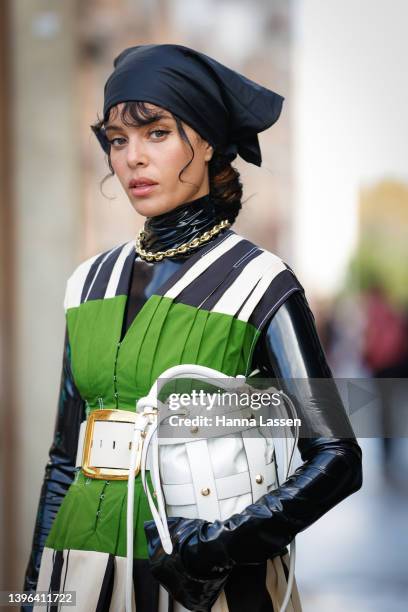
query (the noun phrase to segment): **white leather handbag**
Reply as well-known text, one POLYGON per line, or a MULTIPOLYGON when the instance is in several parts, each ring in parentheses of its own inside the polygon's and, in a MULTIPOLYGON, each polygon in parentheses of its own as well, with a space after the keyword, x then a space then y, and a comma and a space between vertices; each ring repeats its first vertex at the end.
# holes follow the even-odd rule
MULTIPOLYGON (((227 406, 220 402, 211 406, 212 427, 207 429, 204 437, 201 426, 177 425, 177 435, 163 437, 158 435, 159 414, 169 414, 169 406, 158 399, 161 390, 169 380, 183 378, 216 382, 219 389, 238 394, 255 390, 247 384, 244 376, 231 377, 220 371, 194 364, 183 364, 166 369, 156 381, 147 396, 137 400, 136 412, 142 416, 135 422, 130 457, 127 503, 127 548, 126 611, 132 611, 133 531, 133 507, 136 464, 140 465, 142 482, 163 547, 169 555, 172 551, 172 544, 167 525, 167 516, 204 519, 209 521, 224 520, 235 513, 239 513, 266 493, 279 485, 274 443, 270 428, 254 424, 254 410, 249 406, 242 406, 229 402, 227 406), (226 427, 214 427, 215 415, 234 420, 226 427), (157 509, 146 481, 146 471, 149 467, 157 503, 157 509)), ((184 406, 171 411, 171 416, 181 419, 208 415, 208 405, 184 406)), ((295 540, 290 543, 290 560, 287 586, 280 612, 285 611, 290 598, 294 578, 295 540)), ((285 455, 284 478, 289 476, 298 433, 296 427, 292 445, 285 436, 285 455)), ((290 398, 281 390, 269 387, 267 393, 278 392, 293 415, 297 415, 290 398)), ((167 417, 159 423, 168 426, 167 417)))

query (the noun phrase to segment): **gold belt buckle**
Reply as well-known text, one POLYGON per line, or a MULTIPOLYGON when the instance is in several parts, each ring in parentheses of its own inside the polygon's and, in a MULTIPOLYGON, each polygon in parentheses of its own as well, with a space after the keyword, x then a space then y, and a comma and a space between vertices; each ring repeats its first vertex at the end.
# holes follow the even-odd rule
MULTIPOLYGON (((153 408, 145 408, 141 413, 117 409, 106 409, 94 410, 89 414, 85 431, 82 464, 82 470, 85 476, 95 479, 120 480, 128 480, 129 469, 95 467, 90 464, 94 426, 96 421, 107 421, 135 423, 138 416, 150 416, 149 423, 157 414, 157 409, 153 408)), ((136 460, 135 477, 140 472, 143 443, 147 431, 141 431, 137 451, 136 460)), ((130 442, 129 451, 132 443, 130 442)))

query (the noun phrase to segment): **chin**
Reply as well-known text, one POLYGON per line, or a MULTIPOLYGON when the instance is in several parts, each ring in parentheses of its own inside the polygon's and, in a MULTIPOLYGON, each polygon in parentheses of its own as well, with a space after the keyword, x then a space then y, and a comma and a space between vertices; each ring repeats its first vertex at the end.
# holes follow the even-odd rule
POLYGON ((136 197, 138 198, 132 196, 130 199, 133 207, 136 211, 139 214, 146 217, 153 217, 159 215, 169 211, 176 207, 175 205, 161 203, 148 198, 149 197, 136 197))

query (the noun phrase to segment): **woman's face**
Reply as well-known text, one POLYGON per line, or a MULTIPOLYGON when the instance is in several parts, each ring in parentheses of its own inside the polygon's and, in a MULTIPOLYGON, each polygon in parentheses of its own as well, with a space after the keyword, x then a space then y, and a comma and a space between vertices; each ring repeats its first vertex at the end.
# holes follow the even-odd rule
POLYGON ((111 145, 110 156, 112 167, 135 210, 142 215, 148 217, 155 216, 171 210, 182 204, 205 195, 209 192, 208 163, 212 156, 213 148, 205 141, 187 124, 182 124, 194 150, 194 158, 179 178, 179 173, 192 157, 191 147, 180 137, 175 120, 168 111, 150 103, 146 103, 146 107, 162 111, 163 118, 144 126, 127 126, 120 120, 123 103, 117 105, 105 127, 107 137, 111 145), (145 180, 155 183, 149 186, 134 186, 135 181, 143 182, 145 180))

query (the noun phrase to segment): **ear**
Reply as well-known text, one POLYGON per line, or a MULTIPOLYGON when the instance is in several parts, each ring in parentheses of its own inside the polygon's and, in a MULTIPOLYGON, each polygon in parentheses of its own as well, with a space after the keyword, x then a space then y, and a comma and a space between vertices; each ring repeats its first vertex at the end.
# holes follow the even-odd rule
POLYGON ((210 161, 212 157, 214 152, 214 148, 208 143, 206 143, 205 148, 205 161, 209 162, 210 161))

